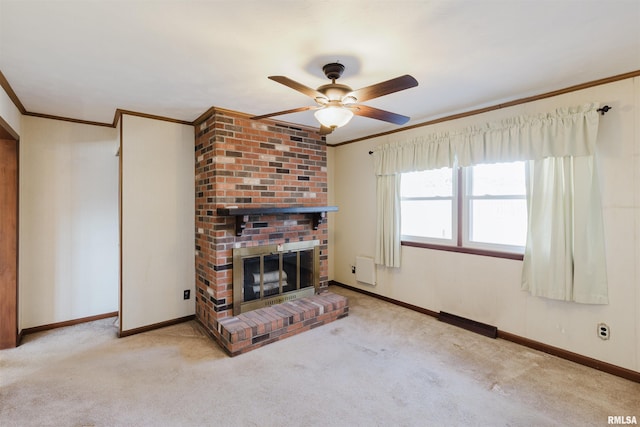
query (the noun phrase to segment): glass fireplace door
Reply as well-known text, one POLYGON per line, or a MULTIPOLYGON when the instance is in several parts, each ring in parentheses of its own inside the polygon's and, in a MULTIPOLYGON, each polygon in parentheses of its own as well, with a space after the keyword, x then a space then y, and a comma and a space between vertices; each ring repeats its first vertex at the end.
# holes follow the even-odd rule
POLYGON ((285 244, 234 249, 233 258, 234 277, 233 292, 234 315, 251 310, 279 303, 300 297, 313 295, 319 284, 319 241, 308 241, 285 244))

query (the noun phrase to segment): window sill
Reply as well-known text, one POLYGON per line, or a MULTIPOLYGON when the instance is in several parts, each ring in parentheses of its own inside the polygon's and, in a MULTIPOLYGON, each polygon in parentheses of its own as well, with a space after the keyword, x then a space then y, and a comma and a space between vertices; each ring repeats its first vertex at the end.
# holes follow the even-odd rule
POLYGON ((413 242, 409 241, 402 241, 400 245, 406 246, 445 251, 454 252, 477 255, 516 260, 523 261, 523 254, 516 253, 503 252, 456 246, 450 246, 434 244, 413 242))

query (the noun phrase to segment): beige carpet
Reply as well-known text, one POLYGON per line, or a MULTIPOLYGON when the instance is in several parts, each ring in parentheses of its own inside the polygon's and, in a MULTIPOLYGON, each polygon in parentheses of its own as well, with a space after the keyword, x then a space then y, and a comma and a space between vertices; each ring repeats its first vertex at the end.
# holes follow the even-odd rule
POLYGON ((26 336, 20 348, 0 351, 0 426, 19 426, 606 426, 610 415, 635 415, 640 421, 640 384, 635 383, 501 340, 494 340, 442 323, 433 318, 340 288, 332 288, 333 292, 349 296, 351 309, 349 317, 231 359, 202 332, 195 321, 121 339, 116 338, 114 318, 26 336))

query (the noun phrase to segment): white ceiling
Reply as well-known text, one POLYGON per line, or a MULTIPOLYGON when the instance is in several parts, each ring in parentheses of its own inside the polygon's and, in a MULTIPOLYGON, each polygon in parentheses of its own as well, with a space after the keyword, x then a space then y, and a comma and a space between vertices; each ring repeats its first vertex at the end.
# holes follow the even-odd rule
MULTIPOLYGON (((116 108, 191 121, 213 106, 258 115, 314 104, 307 96, 267 79, 268 75, 283 75, 313 88, 329 82, 322 73, 322 64, 339 61, 347 67, 339 82, 356 89, 405 74, 414 75, 420 86, 371 100, 364 104, 412 117, 409 125, 452 114, 563 88, 640 69, 640 0, 442 0, 436 1, 380 0, 163 0, 60 0, 56 1, 0 0, 0 69, 27 111, 111 124, 116 108)), ((327 136, 328 143, 333 144, 398 128, 388 123, 356 116, 348 125, 327 136)), ((311 111, 277 117, 288 122, 318 126, 311 111)))

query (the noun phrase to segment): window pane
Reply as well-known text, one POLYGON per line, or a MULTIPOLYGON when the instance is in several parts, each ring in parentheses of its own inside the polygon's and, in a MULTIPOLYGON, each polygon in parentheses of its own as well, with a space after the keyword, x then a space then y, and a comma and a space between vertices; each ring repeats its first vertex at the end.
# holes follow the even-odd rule
POLYGON ((525 162, 514 162, 512 163, 506 163, 479 165, 474 166, 471 168, 471 189, 470 194, 474 196, 489 195, 525 195, 525 162))
POLYGON ((452 239, 452 200, 421 200, 419 201, 402 201, 401 234, 406 235, 442 239, 452 239))
POLYGON ((472 200, 471 205, 472 217, 471 221, 470 240, 476 242, 499 244, 518 246, 524 246, 526 242, 527 215, 526 208, 526 200, 522 199, 512 199, 510 200, 472 200))
POLYGON ((451 197, 453 193, 453 186, 452 188, 453 177, 451 168, 444 168, 440 169, 407 173, 402 174, 401 183, 401 197, 451 197))

